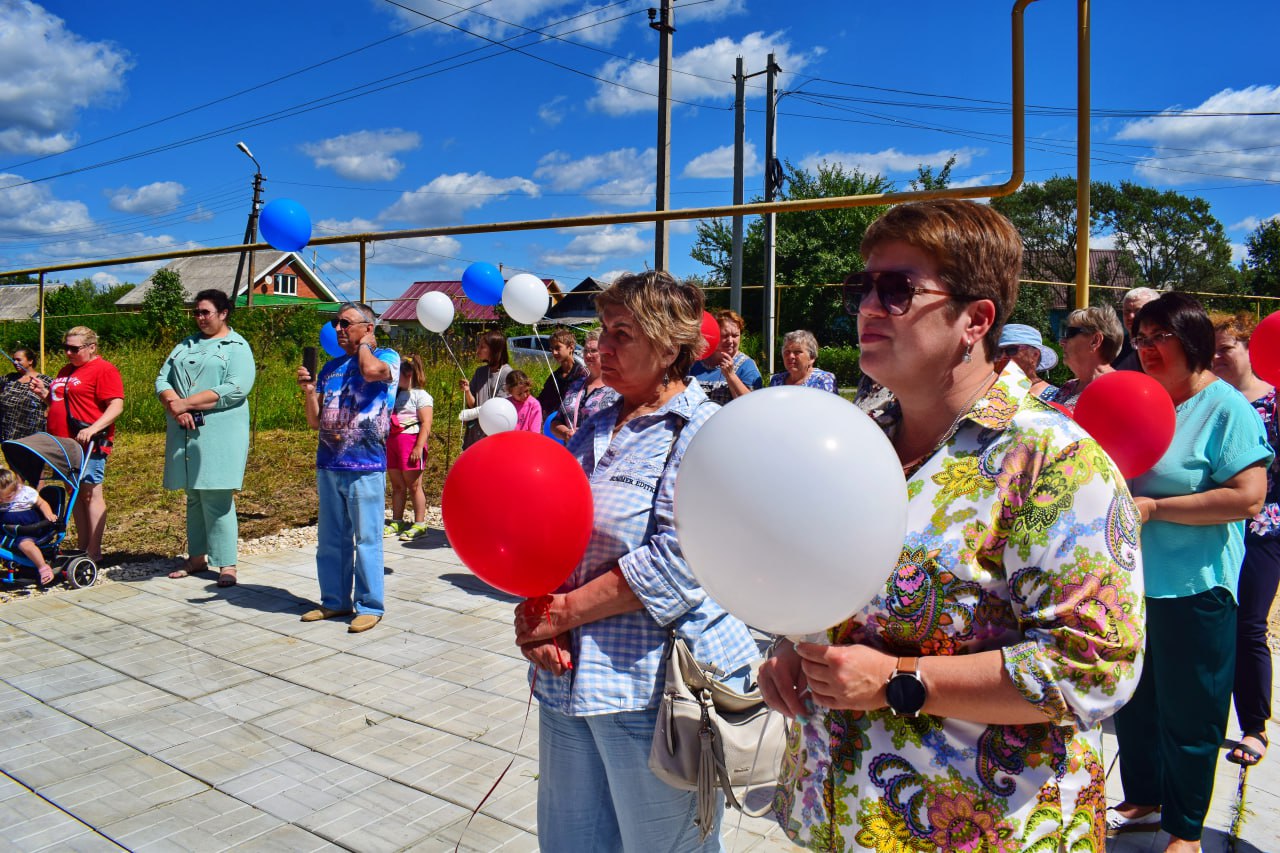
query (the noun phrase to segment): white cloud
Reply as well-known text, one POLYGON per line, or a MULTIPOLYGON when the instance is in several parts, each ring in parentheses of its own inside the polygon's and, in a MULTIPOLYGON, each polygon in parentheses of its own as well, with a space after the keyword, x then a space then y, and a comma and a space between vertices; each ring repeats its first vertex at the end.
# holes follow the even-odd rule
POLYGON ((541 194, 537 183, 521 177, 495 178, 481 172, 440 175, 414 192, 404 192, 397 201, 378 215, 380 221, 408 222, 420 227, 458 223, 467 212, 516 193, 522 193, 534 199, 541 194))
POLYGON ((116 275, 104 272, 96 272, 90 278, 96 288, 105 289, 118 285, 122 282, 116 275))
POLYGON ((1248 257, 1248 249, 1245 244, 1237 243, 1230 243, 1231 255, 1231 263, 1238 266, 1248 257))
MULTIPOLYGON (((725 37, 673 57, 673 69, 677 72, 672 75, 671 94, 673 99, 695 102, 732 100, 735 92, 733 81, 738 56, 762 57, 772 52, 778 65, 790 75, 799 75, 824 50, 794 51, 781 32, 766 35, 757 31, 738 41, 725 37)), ((619 85, 599 83, 594 97, 588 102, 591 107, 611 115, 657 110, 657 58, 645 64, 623 59, 612 59, 596 71, 596 75, 619 85)), ((763 84, 752 84, 746 90, 747 99, 764 97, 763 84)), ((748 73, 758 69, 748 68, 748 73)))
MULTIPOLYGON (((683 178, 732 178, 734 171, 734 146, 729 144, 698 155, 689 162, 683 171, 683 178)), ((762 170, 762 162, 753 143, 747 141, 744 145, 744 173, 748 175, 760 174, 762 170)))
POLYGON ((559 124, 565 116, 565 110, 561 107, 567 99, 566 96, 559 95, 549 101, 539 106, 538 111, 539 118, 546 124, 550 126, 555 126, 559 124))
MULTIPOLYGON (((1129 140, 1151 140, 1155 155, 1135 165, 1135 173, 1152 182, 1166 185, 1200 181, 1211 175, 1263 180, 1280 180, 1280 149, 1275 146, 1280 133, 1280 116, 1223 115, 1198 117, 1176 117, 1166 113, 1181 111, 1182 107, 1172 107, 1164 114, 1131 122, 1121 129, 1115 138, 1129 140), (1178 149, 1193 149, 1207 153, 1187 156, 1187 151, 1178 149)), ((1257 85, 1238 90, 1223 89, 1189 111, 1212 113, 1255 113, 1280 111, 1280 86, 1257 85)))
POLYGON ((1229 226, 1227 230, 1232 231, 1247 231, 1251 232, 1257 229, 1261 225, 1267 222, 1280 220, 1280 212, 1261 219, 1255 216, 1250 216, 1241 221, 1229 226))
POLYGON ((432 25, 420 32, 442 35, 453 33, 452 26, 487 37, 496 38, 524 32, 524 28, 550 28, 551 32, 567 33, 593 23, 597 25, 569 36, 576 41, 587 41, 601 44, 611 42, 617 35, 623 22, 617 21, 602 25, 598 22, 619 17, 616 6, 584 4, 577 0, 490 0, 486 2, 462 4, 445 0, 404 0, 396 5, 409 8, 395 8, 394 14, 401 24, 416 27, 430 22, 427 16, 446 20, 450 26, 432 25), (465 6, 478 7, 473 11, 465 11, 465 6))
POLYGON ((683 5, 679 5, 674 13, 677 27, 684 24, 702 21, 712 21, 721 20, 728 17, 748 13, 746 0, 704 0, 704 2, 683 5))
MULTIPOLYGON (((0 235, 7 237, 45 236, 58 232, 80 231, 94 225, 83 202, 55 199, 47 182, 0 189, 0 235)), ((14 174, 0 174, 0 188, 25 181, 24 177, 14 174)))
POLYGON ((630 256, 653 249, 652 242, 640 236, 641 228, 637 226, 606 226, 577 235, 562 249, 543 252, 539 258, 540 266, 561 266, 573 268, 594 267, 609 258, 630 256))
POLYGON ((416 132, 394 129, 365 130, 300 145, 302 152, 311 157, 317 168, 330 168, 345 179, 366 181, 370 180, 389 181, 398 176, 406 164, 393 156, 397 152, 413 150, 420 146, 422 137, 416 132))
POLYGON ((614 269, 593 276, 596 280, 604 284, 611 284, 619 277, 626 274, 630 270, 622 269, 614 269))
POLYGON ((954 155, 956 167, 966 167, 978 156, 986 152, 981 149, 966 148, 948 149, 925 153, 907 153, 891 148, 876 152, 858 152, 836 151, 811 154, 802 159, 800 165, 807 170, 815 171, 822 162, 839 165, 848 170, 856 169, 870 175, 886 175, 890 173, 915 173, 919 166, 943 167, 954 155))
POLYGON ((0 149, 17 154, 41 155, 65 151, 74 144, 76 136, 71 131, 77 110, 100 103, 123 88, 123 75, 132 65, 124 52, 107 42, 89 42, 66 29, 64 21, 29 0, 6 0, 0 3, 0 80, 4 81, 0 99, 0 125, 7 129, 0 133, 0 149))
POLYGON ((626 207, 632 207, 652 202, 655 198, 656 178, 656 149, 650 148, 640 151, 634 148, 626 148, 576 159, 561 151, 554 151, 542 157, 533 177, 547 182, 551 190, 557 192, 580 192, 595 203, 626 207))
POLYGON ((180 183, 169 181, 151 183, 136 189, 124 187, 114 190, 103 190, 109 198, 109 206, 114 210, 126 213, 139 213, 149 215, 154 215, 170 211, 177 207, 187 188, 180 183))
MULTIPOLYGON (((461 252, 462 246, 455 238, 444 236, 435 236, 369 243, 366 253, 367 265, 383 265, 397 267, 415 267, 438 268, 456 263, 456 258, 461 252)), ((362 233, 381 230, 375 221, 357 217, 349 220, 325 219, 314 224, 317 234, 329 235, 362 233)), ((359 255, 357 250, 347 246, 335 246, 336 254, 327 266, 346 272, 356 272, 359 268, 359 255)))
POLYGON ((194 211, 186 217, 186 221, 191 222, 200 222, 212 220, 216 216, 213 212, 208 210, 201 205, 198 204, 195 211, 194 211))

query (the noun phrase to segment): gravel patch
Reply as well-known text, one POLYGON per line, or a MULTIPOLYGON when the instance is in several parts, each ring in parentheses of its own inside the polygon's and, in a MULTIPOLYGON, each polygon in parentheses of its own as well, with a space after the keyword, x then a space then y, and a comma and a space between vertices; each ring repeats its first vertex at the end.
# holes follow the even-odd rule
MULTIPOLYGON (((242 539, 238 543, 238 555, 250 556, 290 550, 314 545, 317 537, 317 526, 311 526, 288 529, 271 535, 247 541, 242 539)), ((111 566, 100 570, 97 585, 118 582, 136 581, 173 571, 181 566, 188 555, 184 553, 164 558, 157 558, 111 566)), ((67 584, 57 584, 42 590, 35 583, 27 585, 17 585, 12 588, 0 589, 0 604, 43 596, 63 594, 72 590, 67 584)), ((433 529, 444 529, 440 507, 427 507, 426 521, 433 529)))

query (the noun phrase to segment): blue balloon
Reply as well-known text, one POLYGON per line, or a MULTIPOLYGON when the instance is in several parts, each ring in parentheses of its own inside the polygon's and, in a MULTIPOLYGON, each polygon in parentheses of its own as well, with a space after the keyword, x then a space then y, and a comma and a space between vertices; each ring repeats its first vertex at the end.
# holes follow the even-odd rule
POLYGON ((299 251, 307 245, 311 236, 311 220, 305 209, 297 202, 290 199, 281 198, 273 200, 264 206, 260 213, 259 223, 262 236, 271 246, 281 251, 299 251))
POLYGON ((462 286, 467 297, 476 304, 486 306, 497 305, 501 300, 505 283, 498 268, 488 263, 476 262, 467 267, 462 276, 462 286))
POLYGON ((338 342, 336 329, 331 322, 325 322, 321 328, 319 336, 319 342, 324 351, 331 357, 335 358, 346 354, 338 342))
POLYGON ((551 423, 558 413, 557 411, 553 411, 544 421, 544 425, 543 434, 555 441, 563 446, 565 443, 554 434, 551 429, 551 423))

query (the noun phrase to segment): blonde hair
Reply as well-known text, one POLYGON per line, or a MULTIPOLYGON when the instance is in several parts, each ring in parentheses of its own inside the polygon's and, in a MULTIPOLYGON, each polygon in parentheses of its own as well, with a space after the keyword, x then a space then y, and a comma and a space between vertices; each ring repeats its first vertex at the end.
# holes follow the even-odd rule
POLYGON ((640 331, 656 350, 676 351, 675 359, 667 371, 667 377, 682 380, 705 344, 701 331, 701 324, 704 300, 701 289, 691 284, 679 282, 665 271, 648 271, 643 273, 625 274, 617 279, 596 297, 596 307, 598 314, 611 307, 622 307, 633 315, 640 331))
POLYGON ((96 345, 98 342, 98 336, 93 330, 85 326, 76 326, 68 330, 64 335, 63 340, 73 336, 77 336, 82 338, 84 343, 96 345))
POLYGON ((1074 309, 1066 318, 1064 322, 1066 326, 1075 325, 1093 332, 1101 333, 1104 341, 1099 349, 1099 356, 1103 362, 1109 362, 1115 359, 1123 345, 1124 331, 1121 322, 1114 309, 1110 305, 1096 306, 1074 309))
POLYGON ((0 495, 15 485, 22 485, 25 481, 15 472, 7 468, 0 467, 0 495))
POLYGON ((411 354, 402 361, 401 369, 402 373, 407 372, 410 378, 411 387, 416 388, 422 388, 425 382, 426 374, 425 367, 420 356, 416 354, 411 354))

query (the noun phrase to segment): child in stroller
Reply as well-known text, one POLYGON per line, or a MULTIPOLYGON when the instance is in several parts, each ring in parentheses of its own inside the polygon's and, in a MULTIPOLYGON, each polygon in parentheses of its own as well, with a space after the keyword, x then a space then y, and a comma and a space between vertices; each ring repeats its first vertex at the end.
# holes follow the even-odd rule
MULTIPOLYGON (((43 498, 16 473, 10 469, 0 468, 0 525, 35 525, 42 521, 53 523, 57 521, 56 513, 43 498)), ((52 583, 54 575, 34 537, 23 532, 14 537, 14 545, 32 564, 38 571, 40 584, 44 586, 52 583)))

